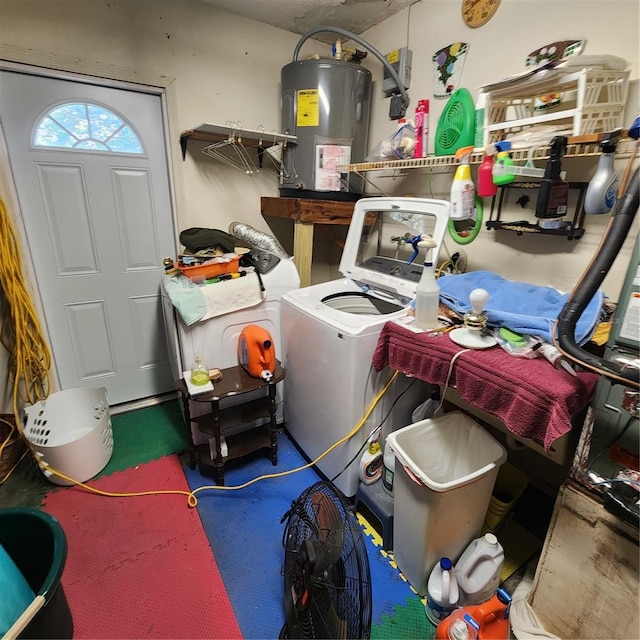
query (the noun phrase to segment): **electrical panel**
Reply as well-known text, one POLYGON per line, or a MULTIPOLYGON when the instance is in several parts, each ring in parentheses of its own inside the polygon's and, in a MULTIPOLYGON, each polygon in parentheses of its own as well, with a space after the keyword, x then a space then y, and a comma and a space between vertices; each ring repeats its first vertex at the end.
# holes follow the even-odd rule
MULTIPOLYGON (((411 76, 412 52, 409 48, 403 47, 390 52, 385 55, 387 61, 397 74, 405 89, 409 89, 411 76)), ((388 96, 393 93, 399 93, 397 86, 386 66, 383 66, 384 72, 382 88, 385 95, 388 96)))

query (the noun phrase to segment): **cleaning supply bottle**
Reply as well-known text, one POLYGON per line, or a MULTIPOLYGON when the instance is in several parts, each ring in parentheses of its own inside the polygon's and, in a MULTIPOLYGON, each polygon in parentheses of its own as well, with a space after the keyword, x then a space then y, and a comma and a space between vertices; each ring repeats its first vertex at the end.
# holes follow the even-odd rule
POLYGON ((455 172, 450 192, 450 216, 452 220, 464 220, 473 218, 475 206, 475 186, 472 180, 470 165, 470 156, 473 151, 473 147, 469 146, 458 149, 455 154, 455 158, 460 162, 455 172))
POLYGON ((210 380, 208 370, 203 361, 203 358, 201 354, 194 354, 194 362, 191 367, 190 376, 191 384, 198 386, 206 385, 210 380))
POLYGON ((373 484, 381 477, 383 469, 383 455, 380 445, 377 440, 370 442, 361 459, 359 470, 359 477, 362 483, 368 485, 373 484))
POLYGON ((386 440, 384 445, 383 462, 383 471, 382 476, 383 488, 388 495, 393 495, 394 476, 395 468, 395 454, 389 440, 386 440))
POLYGON ((484 125, 486 105, 486 94, 481 91, 478 96, 475 107, 475 125, 474 148, 481 149, 484 144, 484 125))
POLYGON ((466 606, 456 610, 448 617, 438 624, 435 636, 436 640, 472 640, 476 638, 480 640, 509 640, 511 633, 509 617, 512 597, 505 589, 499 588, 491 598, 481 604, 466 606))
POLYGON ((486 533, 485 535, 473 540, 464 551, 456 563, 455 568, 455 573, 460 593, 460 605, 474 605, 484 602, 494 595, 499 585, 504 558, 504 550, 493 533, 486 533))
POLYGON ((429 99, 420 99, 415 111, 415 133, 416 141, 414 149, 414 158, 420 158, 428 156, 429 111, 429 99))
POLYGON ((423 235, 417 246, 425 248, 425 258, 422 274, 416 288, 415 311, 415 319, 414 323, 417 328, 428 330, 437 328, 438 324, 439 301, 440 291, 434 272, 431 251, 436 246, 436 242, 430 236, 423 235))
POLYGON ((428 619, 436 626, 456 609, 459 598, 459 592, 452 561, 446 557, 442 557, 432 570, 428 578, 427 591, 425 610, 428 619))
POLYGON ((544 177, 540 180, 535 216, 542 219, 561 218, 566 215, 568 208, 568 183, 561 178, 561 159, 567 146, 568 140, 566 136, 555 136, 550 142, 550 157, 545 168, 544 177))
POLYGON ((495 144, 497 155, 492 170, 492 175, 493 183, 498 186, 502 186, 510 183, 514 181, 516 176, 509 168, 514 166, 514 163, 510 155, 511 145, 510 141, 502 141, 495 144))
POLYGON ((497 194, 497 186, 494 182, 492 172, 493 172, 494 158, 496 151, 495 145, 491 144, 484 149, 484 155, 483 160, 478 169, 477 180, 477 192, 480 197, 491 197, 497 194))
POLYGON ((585 214, 605 214, 610 212, 614 206, 617 198, 618 176, 614 169, 614 156, 620 135, 622 129, 618 129, 605 135, 600 144, 602 151, 596 172, 589 183, 585 194, 584 209, 585 214))

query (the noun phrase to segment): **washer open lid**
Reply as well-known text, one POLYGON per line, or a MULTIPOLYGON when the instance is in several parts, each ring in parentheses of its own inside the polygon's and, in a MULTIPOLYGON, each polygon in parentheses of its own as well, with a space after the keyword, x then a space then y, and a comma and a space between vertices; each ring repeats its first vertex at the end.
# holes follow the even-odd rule
POLYGON ((362 286, 395 297, 402 305, 407 304, 415 295, 416 287, 423 270, 424 250, 416 251, 416 244, 410 241, 423 234, 431 235, 436 243, 431 256, 435 266, 446 233, 449 217, 450 202, 440 200, 406 197, 373 197, 358 200, 355 205, 339 267, 341 274, 362 286))

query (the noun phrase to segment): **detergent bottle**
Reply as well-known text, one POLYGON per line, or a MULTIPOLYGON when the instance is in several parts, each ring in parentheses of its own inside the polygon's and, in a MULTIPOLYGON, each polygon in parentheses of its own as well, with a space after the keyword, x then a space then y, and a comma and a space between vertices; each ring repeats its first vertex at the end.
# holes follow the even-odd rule
POLYGON ((460 592, 460 605, 478 604, 487 600, 495 593, 499 585, 504 558, 504 550, 493 533, 486 533, 485 535, 474 540, 468 545, 456 563, 455 568, 455 573, 460 592))
POLYGON ((497 185, 494 183, 492 174, 494 162, 494 156, 496 153, 496 149, 495 145, 491 144, 484 149, 484 157, 482 162, 478 169, 477 188, 478 195, 481 197, 490 197, 497 194, 497 185))
POLYGON ((434 272, 432 258, 430 254, 431 250, 436 247, 436 243, 430 236, 423 235, 417 246, 425 248, 425 259, 423 267, 423 272, 416 288, 415 311, 415 326, 421 329, 428 330, 437 328, 438 324, 439 301, 440 291, 434 272))
POLYGON ((509 617, 511 601, 511 596, 505 589, 499 588, 494 596, 487 601, 478 605, 465 606, 457 610, 438 624, 435 637, 438 640, 487 640, 509 640, 511 635, 509 617))
POLYGON ((425 610, 428 619, 436 626, 456 609, 459 598, 459 592, 452 561, 446 557, 442 557, 432 570, 428 578, 426 603, 425 610))
POLYGON ((584 212, 589 215, 596 214, 605 214, 610 212, 614 206, 617 198, 618 176, 614 168, 614 157, 621 130, 617 129, 604 137, 600 144, 602 151, 596 172, 589 183, 586 191, 584 205, 584 212))
POLYGON ((455 172, 450 192, 450 216, 452 220, 464 220, 472 218, 474 214, 475 204, 475 186, 472 180, 469 161, 473 146, 459 148, 455 154, 455 158, 460 162, 455 172))
POLYGON ((270 333, 265 329, 258 325, 252 324, 244 327, 241 332, 238 343, 238 357, 239 363, 247 372, 250 376, 262 379, 268 381, 273 377, 276 362, 274 345, 270 333))
POLYGON ((381 477, 383 469, 383 455, 380 445, 377 440, 370 442, 361 459, 359 470, 359 477, 362 483, 368 485, 373 484, 381 477))

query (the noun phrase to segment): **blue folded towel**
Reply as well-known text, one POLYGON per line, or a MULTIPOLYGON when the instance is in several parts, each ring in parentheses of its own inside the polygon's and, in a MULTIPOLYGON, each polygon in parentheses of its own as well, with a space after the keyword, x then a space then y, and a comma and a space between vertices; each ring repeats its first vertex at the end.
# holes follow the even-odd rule
MULTIPOLYGON (((540 337, 551 344, 553 327, 569 295, 560 293, 554 288, 507 280, 498 274, 488 271, 477 271, 461 274, 444 276, 438 279, 440 289, 441 301, 447 306, 461 314, 471 310, 469 295, 474 288, 483 288, 490 294, 485 311, 490 326, 506 327, 516 332, 540 337)), ((575 334, 576 343, 582 345, 591 338, 599 322, 604 296, 599 290, 591 300, 577 323, 575 334)))

